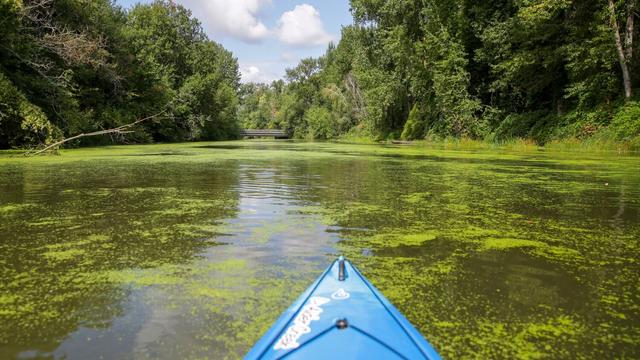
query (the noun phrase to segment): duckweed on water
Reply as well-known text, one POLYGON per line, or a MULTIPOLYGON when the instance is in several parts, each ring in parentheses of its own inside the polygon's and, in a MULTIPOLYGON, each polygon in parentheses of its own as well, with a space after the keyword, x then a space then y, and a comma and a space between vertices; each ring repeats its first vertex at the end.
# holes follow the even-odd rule
POLYGON ((377 234, 364 238, 363 240, 368 246, 383 247, 413 246, 418 246, 426 242, 437 238, 438 232, 433 230, 431 231, 419 231, 403 233, 387 233, 377 234))
POLYGON ((407 202, 413 204, 417 204, 428 200, 432 195, 430 192, 419 192, 417 193, 413 193, 409 195, 402 196, 402 199, 407 202))
POLYGON ((601 357, 636 358, 640 356, 640 281, 637 269, 640 252, 640 162, 637 157, 503 150, 444 150, 439 148, 280 142, 236 142, 114 147, 62 151, 60 156, 27 159, 0 156, 0 278, 0 357, 81 357, 91 348, 91 355, 111 357, 240 358, 279 315, 338 254, 345 254, 414 323, 446 358, 588 358, 601 357))
POLYGON ((498 250, 514 248, 523 247, 534 247, 532 248, 540 247, 544 247, 546 244, 542 242, 536 241, 513 238, 495 238, 489 237, 482 243, 482 248, 486 250, 492 250, 496 249, 498 250))
POLYGON ((62 261, 74 259, 85 254, 85 251, 78 249, 70 249, 66 250, 54 251, 49 251, 43 254, 44 257, 50 260, 58 261, 62 261))

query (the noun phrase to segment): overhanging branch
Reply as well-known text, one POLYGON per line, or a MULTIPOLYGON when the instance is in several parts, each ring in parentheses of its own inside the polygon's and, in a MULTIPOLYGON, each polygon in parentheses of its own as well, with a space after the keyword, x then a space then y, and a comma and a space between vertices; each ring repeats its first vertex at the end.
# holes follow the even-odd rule
POLYGON ((51 144, 42 149, 38 150, 34 152, 29 152, 25 153, 25 156, 35 156, 43 153, 51 149, 73 140, 79 139, 84 137, 95 136, 110 134, 126 134, 134 132, 130 129, 139 124, 146 121, 153 119, 162 115, 168 111, 165 109, 160 112, 150 116, 143 118, 137 120, 131 123, 119 126, 114 128, 102 130, 97 131, 88 133, 83 133, 67 138, 61 140, 51 144))

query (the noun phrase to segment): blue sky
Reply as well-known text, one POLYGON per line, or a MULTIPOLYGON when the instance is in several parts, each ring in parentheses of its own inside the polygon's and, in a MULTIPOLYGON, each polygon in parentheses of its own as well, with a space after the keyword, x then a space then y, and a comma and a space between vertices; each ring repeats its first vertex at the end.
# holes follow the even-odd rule
MULTIPOLYGON (((283 77, 286 68, 295 66, 300 59, 311 56, 315 57, 323 54, 329 41, 339 42, 341 27, 352 23, 348 0, 175 0, 192 11, 194 15, 199 19, 210 38, 220 43, 238 58, 243 82, 269 82, 283 77)), ((147 3, 152 0, 117 0, 118 3, 126 9, 139 2, 147 3)))

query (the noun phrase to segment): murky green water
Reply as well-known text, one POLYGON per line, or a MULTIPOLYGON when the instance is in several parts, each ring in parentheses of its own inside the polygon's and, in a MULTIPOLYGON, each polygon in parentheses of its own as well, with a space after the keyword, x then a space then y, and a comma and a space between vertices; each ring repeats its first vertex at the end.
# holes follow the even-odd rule
POLYGON ((31 159, 0 157, 0 358, 234 358, 241 357, 280 314, 338 254, 345 254, 409 318, 446 358, 640 358, 640 157, 534 152, 450 151, 408 147, 260 142, 231 142, 121 147, 67 151, 60 156, 31 159))

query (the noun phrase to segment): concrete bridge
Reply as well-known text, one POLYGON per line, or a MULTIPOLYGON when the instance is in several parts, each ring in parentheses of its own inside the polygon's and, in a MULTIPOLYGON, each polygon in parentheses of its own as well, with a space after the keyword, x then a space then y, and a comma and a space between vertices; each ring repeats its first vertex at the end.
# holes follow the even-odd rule
POLYGON ((289 138, 288 134, 284 130, 276 129, 241 129, 240 136, 245 137, 251 138, 262 137, 272 137, 276 139, 285 139, 289 138))

